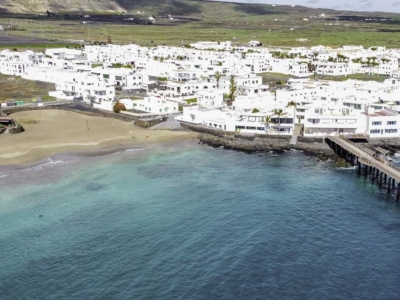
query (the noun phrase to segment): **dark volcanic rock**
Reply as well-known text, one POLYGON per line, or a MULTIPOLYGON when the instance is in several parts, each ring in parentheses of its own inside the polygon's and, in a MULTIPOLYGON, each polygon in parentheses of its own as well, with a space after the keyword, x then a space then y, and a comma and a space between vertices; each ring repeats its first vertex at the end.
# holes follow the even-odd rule
POLYGON ((236 137, 229 135, 216 136, 210 134, 202 133, 197 136, 202 143, 215 147, 224 147, 224 149, 229 149, 246 152, 246 153, 265 152, 273 151, 278 153, 282 153, 291 149, 302 150, 307 155, 316 156, 323 160, 332 159, 336 160, 338 158, 325 142, 316 142, 312 140, 308 143, 303 139, 295 145, 289 145, 289 139, 283 138, 256 137, 252 140, 244 138, 236 137))

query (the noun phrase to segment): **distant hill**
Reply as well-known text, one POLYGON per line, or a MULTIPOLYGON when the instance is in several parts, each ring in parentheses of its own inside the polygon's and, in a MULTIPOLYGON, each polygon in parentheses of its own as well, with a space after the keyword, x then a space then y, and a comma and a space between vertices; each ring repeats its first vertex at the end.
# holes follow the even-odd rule
POLYGON ((22 13, 31 14, 40 13, 44 14, 46 11, 55 12, 84 12, 109 13, 113 12, 118 13, 125 12, 130 13, 140 11, 145 11, 147 15, 152 14, 160 14, 183 15, 187 16, 194 15, 200 16, 201 14, 208 13, 216 8, 220 9, 229 14, 235 15, 234 11, 241 13, 245 16, 264 16, 274 14, 288 14, 292 13, 313 14, 328 12, 333 15, 340 16, 347 16, 355 14, 359 16, 370 16, 393 17, 397 14, 389 13, 375 13, 341 11, 328 9, 314 9, 301 6, 292 7, 285 5, 255 4, 220 2, 215 2, 212 0, 0 0, 0 12, 7 13, 22 13))
POLYGON ((178 10, 181 8, 185 9, 196 6, 191 4, 192 0, 185 0, 181 1, 177 0, 0 0, 0 9, 5 12, 16 13, 42 13, 47 11, 66 11, 71 12, 75 11, 96 12, 116 12, 129 11, 133 9, 144 7, 151 7, 156 8, 160 6, 163 7, 169 6, 178 10))

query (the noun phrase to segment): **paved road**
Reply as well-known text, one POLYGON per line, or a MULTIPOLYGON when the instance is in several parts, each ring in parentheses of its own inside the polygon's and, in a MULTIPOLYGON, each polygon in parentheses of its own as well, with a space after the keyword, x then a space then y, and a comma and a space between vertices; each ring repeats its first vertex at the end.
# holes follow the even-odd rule
POLYGON ((168 116, 168 120, 167 121, 156 125, 152 127, 151 128, 151 129, 158 130, 164 129, 175 130, 185 130, 182 126, 181 128, 180 122, 174 119, 177 116, 181 114, 173 114, 168 116))

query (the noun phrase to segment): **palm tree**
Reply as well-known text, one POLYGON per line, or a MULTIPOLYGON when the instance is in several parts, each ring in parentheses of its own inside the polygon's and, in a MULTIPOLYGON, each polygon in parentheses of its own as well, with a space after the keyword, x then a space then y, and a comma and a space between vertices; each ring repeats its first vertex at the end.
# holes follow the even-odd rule
POLYGON ((269 128, 270 128, 269 124, 272 123, 272 119, 271 116, 266 115, 265 117, 264 115, 263 122, 265 125, 265 130, 268 135, 269 132, 269 128))
POLYGON ((295 101, 290 101, 289 103, 288 101, 287 107, 293 107, 293 126, 295 126, 295 115, 296 107, 297 105, 295 101))
POLYGON ((217 88, 219 88, 219 83, 220 79, 222 76, 222 74, 218 71, 216 72, 215 72, 214 76, 217 82, 217 88))
POLYGON ((367 58, 367 65, 369 68, 370 65, 371 57, 367 57, 366 60, 367 58))
POLYGON ((284 114, 283 110, 281 109, 275 109, 274 112, 275 115, 278 116, 278 135, 280 134, 280 130, 281 118, 284 114))
POLYGON ((235 84, 235 79, 234 75, 231 75, 230 80, 230 87, 229 85, 230 96, 231 100, 234 100, 234 95, 236 91, 237 87, 236 82, 235 84))

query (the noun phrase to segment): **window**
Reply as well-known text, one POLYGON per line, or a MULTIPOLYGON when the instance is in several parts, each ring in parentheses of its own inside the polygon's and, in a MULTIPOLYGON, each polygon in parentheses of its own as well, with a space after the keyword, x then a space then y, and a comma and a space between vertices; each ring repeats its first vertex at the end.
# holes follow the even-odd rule
POLYGON ((370 130, 370 134, 379 134, 380 132, 379 128, 378 130, 374 129, 376 130, 370 130))
POLYGON ((382 124, 382 122, 380 121, 373 121, 372 124, 373 126, 377 126, 382 124))
POLYGON ((395 121, 387 121, 387 125, 396 125, 397 122, 395 121))
POLYGON ((397 129, 385 129, 385 133, 397 133, 397 129))
POLYGON ((256 130, 256 127, 248 126, 247 125, 246 129, 251 130, 256 130))

